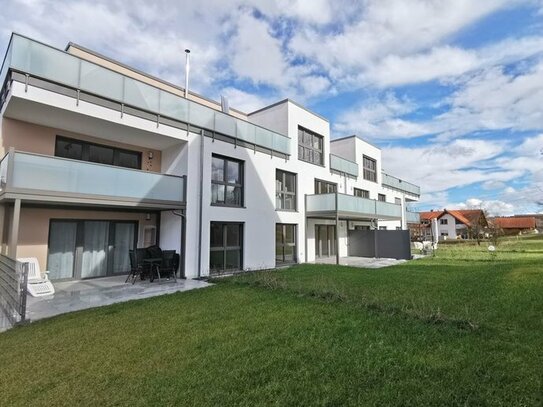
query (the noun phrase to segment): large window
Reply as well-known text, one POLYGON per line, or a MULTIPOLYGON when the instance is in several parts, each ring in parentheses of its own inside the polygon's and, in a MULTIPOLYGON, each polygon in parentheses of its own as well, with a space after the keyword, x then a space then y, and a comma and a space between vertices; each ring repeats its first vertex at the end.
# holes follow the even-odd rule
POLYGON ((73 139, 57 136, 55 148, 55 156, 66 158, 117 166, 136 169, 141 169, 141 153, 134 151, 121 149, 114 147, 92 143, 85 141, 73 139))
POLYGON ((296 263, 296 225, 292 224, 276 224, 276 264, 296 263))
POLYGON ((222 272, 232 270, 242 270, 242 264, 243 230, 243 223, 233 223, 211 222, 210 233, 210 270, 213 272, 222 272))
POLYGON ((386 202, 386 195, 382 194, 378 194, 378 201, 386 202))
POLYGON ((368 181, 377 182, 377 169, 376 160, 364 155, 363 158, 363 178, 368 181))
POLYGON ((298 128, 298 159, 304 161, 320 165, 324 165, 324 156, 323 151, 324 139, 323 137, 300 126, 298 128))
POLYGON ((337 184, 317 179, 315 179, 315 194, 322 194, 333 193, 337 192, 337 184))
POLYGON ((213 155, 212 160, 211 189, 211 204, 218 205, 240 207, 243 205, 243 162, 221 156, 213 155))
POLYGON ((354 196, 360 197, 368 199, 370 198, 370 194, 369 191, 357 188, 354 188, 354 196))
POLYGON ((296 174, 280 170, 276 170, 276 208, 284 210, 296 210, 296 174))

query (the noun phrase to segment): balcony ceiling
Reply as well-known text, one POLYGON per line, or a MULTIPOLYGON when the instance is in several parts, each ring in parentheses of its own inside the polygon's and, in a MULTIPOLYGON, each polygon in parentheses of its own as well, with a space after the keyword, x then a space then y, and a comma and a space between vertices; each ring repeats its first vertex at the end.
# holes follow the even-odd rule
MULTIPOLYGON (((71 108, 67 109, 56 106, 51 103, 41 103, 40 99, 20 92, 13 92, 6 103, 4 116, 10 118, 67 131, 115 141, 122 143, 134 145, 152 149, 162 150, 185 142, 185 140, 175 138, 145 129, 139 128, 133 125, 127 125, 99 117, 90 113, 92 109, 85 109, 84 102, 76 109, 74 99, 69 98, 71 108)), ((99 108, 109 110, 109 116, 114 116, 120 120, 120 113, 107 108, 99 108)), ((147 128, 153 128, 157 124, 147 121, 147 128)), ((183 130, 176 129, 176 133, 183 134, 183 130)), ((134 118, 133 122, 144 120, 140 118, 134 118)), ((57 98, 67 98, 61 95, 56 95, 57 98)), ((39 89, 37 93, 48 92, 39 89)), ((168 127, 161 124, 160 127, 168 127)))

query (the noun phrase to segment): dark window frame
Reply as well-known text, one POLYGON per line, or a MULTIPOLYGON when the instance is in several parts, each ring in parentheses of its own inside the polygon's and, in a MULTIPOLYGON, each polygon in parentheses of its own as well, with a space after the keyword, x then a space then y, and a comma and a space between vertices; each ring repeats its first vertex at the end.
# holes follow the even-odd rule
POLYGON ((291 172, 279 169, 276 169, 276 210, 296 212, 298 207, 297 198, 297 182, 298 178, 296 173, 291 172), (294 176, 294 183, 293 181, 294 188, 294 192, 287 190, 286 185, 286 176, 294 176), (287 196, 293 197, 294 208, 285 208, 285 204, 287 196), (277 186, 277 179, 280 172, 282 175, 282 181, 283 189, 278 191, 277 186), (277 204, 278 198, 281 202, 281 207, 278 207, 277 204))
POLYGON ((368 181, 377 183, 377 160, 368 156, 364 155, 363 156, 363 178, 368 181), (368 166, 367 163, 372 163, 374 168, 371 167, 373 166, 368 166))
POLYGON ((317 194, 322 194, 337 193, 338 189, 338 184, 333 182, 328 181, 316 178, 314 180, 314 193, 317 194), (332 186, 333 191, 321 192, 319 192, 318 184, 329 187, 332 186))
POLYGON ((397 197, 393 198, 395 199, 395 204, 397 205, 401 205, 402 203, 402 199, 397 197))
POLYGON ((297 263, 297 249, 298 231, 297 224, 281 223, 276 223, 275 232, 276 236, 275 245, 275 255, 276 265, 280 265, 293 264, 297 263), (293 233, 294 243, 286 242, 286 227, 293 227, 293 233), (293 260, 285 260, 285 247, 293 247, 293 260), (282 240, 279 244, 277 241, 277 228, 281 226, 281 234, 282 240), (282 250, 282 261, 277 260, 278 254, 277 250, 280 246, 282 250))
POLYGON ((357 197, 360 197, 366 199, 370 199, 370 191, 355 187, 353 191, 353 195, 357 197))
POLYGON ((315 165, 324 166, 324 136, 321 135, 304 127, 298 125, 298 160, 313 164, 315 165), (321 155, 319 161, 314 160, 315 152, 321 155), (314 148, 315 140, 318 140, 321 148, 314 148), (311 159, 306 159, 305 157, 307 152, 311 159), (310 142, 306 142, 306 138, 310 138, 310 142))
POLYGON ((87 162, 103 165, 109 165, 124 168, 142 170, 142 152, 138 151, 121 148, 114 146, 92 142, 84 140, 57 135, 55 141, 55 150, 54 155, 57 157, 72 159, 87 162), (99 163, 99 162, 90 160, 90 147, 98 147, 112 150, 113 154, 113 159, 112 163, 99 163), (59 140, 60 141, 73 144, 78 144, 82 146, 81 158, 72 158, 63 156, 60 152, 59 140), (133 155, 137 157, 137 167, 132 166, 120 165, 120 155, 121 153, 133 155))
POLYGON ((377 200, 381 202, 387 202, 386 199, 386 194, 382 194, 380 193, 378 194, 378 198, 377 200))
POLYGON ((209 252, 210 256, 209 261, 209 267, 210 273, 219 273, 231 271, 239 271, 243 270, 244 240, 244 222, 234 222, 212 221, 210 223, 210 243, 209 252), (227 251, 239 250, 239 267, 234 269, 226 268, 226 261, 227 251), (214 224, 219 225, 222 229, 222 236, 223 246, 211 246, 211 239, 212 237, 211 230, 214 224), (228 246, 228 236, 227 234, 228 226, 238 226, 239 240, 239 246, 228 246), (223 268, 221 269, 211 267, 211 252, 223 252, 223 268))
POLYGON ((448 219, 441 218, 440 221, 440 225, 448 225, 448 219))
POLYGON ((211 190, 213 190, 213 185, 224 186, 225 191, 224 194, 224 202, 213 202, 213 192, 211 192, 211 205, 216 206, 238 208, 244 208, 245 187, 244 189, 245 181, 245 162, 242 160, 217 154, 212 154, 212 159, 218 159, 223 160, 223 181, 215 180, 213 178, 213 170, 211 173, 211 190), (227 182, 227 176, 228 162, 232 162, 238 164, 239 177, 240 183, 231 183, 227 182), (227 195, 227 187, 240 188, 240 200, 239 204, 228 203, 226 199, 227 195))

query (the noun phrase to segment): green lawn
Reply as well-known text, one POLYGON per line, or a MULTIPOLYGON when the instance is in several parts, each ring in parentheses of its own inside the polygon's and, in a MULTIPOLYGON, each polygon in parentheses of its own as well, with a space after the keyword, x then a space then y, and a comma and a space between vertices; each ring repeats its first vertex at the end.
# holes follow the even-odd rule
POLYGON ((321 265, 304 265, 277 272, 260 272, 221 280, 210 288, 74 313, 31 324, 0 334, 0 405, 59 405, 74 406, 97 405, 246 405, 313 405, 330 406, 357 405, 437 406, 446 405, 530 406, 542 404, 543 348, 543 237, 501 241, 494 261, 486 251, 486 245, 442 245, 435 256, 384 269, 371 270, 321 265))

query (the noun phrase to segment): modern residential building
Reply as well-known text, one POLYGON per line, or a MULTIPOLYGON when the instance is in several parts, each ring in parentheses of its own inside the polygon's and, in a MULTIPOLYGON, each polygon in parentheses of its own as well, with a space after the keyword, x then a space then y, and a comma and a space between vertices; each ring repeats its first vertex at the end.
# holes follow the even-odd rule
POLYGON ((441 211, 435 210, 424 212, 420 212, 420 225, 414 225, 413 230, 418 230, 422 239, 431 240, 432 236, 432 230, 431 225, 433 219, 436 219, 438 226, 438 239, 442 240, 462 238, 463 239, 474 238, 478 234, 482 234, 485 227, 488 226, 484 212, 480 209, 460 210, 451 210, 445 209, 441 211))
POLYGON ((126 273, 129 268, 128 249, 156 244, 182 253, 181 274, 191 279, 226 270, 246 270, 271 268, 284 264, 313 261, 320 257, 348 255, 349 233, 358 229, 407 230, 407 222, 418 222, 418 215, 407 211, 406 204, 419 200, 420 188, 384 172, 380 149, 355 136, 331 140, 329 121, 288 99, 248 114, 232 109, 224 109, 221 104, 185 90, 72 43, 64 51, 13 33, 0 73, 0 127, 1 153, 0 229, 2 233, 2 253, 12 257, 37 257, 42 269, 49 269, 51 280, 80 279, 126 273))

